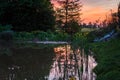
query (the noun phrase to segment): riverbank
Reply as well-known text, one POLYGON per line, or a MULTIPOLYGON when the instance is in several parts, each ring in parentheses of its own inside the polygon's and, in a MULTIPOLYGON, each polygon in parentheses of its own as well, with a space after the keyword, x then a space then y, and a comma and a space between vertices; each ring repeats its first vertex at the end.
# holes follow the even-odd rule
POLYGON ((95 80, 120 80, 120 38, 116 38, 118 39, 113 39, 109 41, 105 42, 93 43, 92 46, 92 50, 94 53, 96 60, 98 64, 94 70, 94 71, 97 75, 97 79, 95 80))

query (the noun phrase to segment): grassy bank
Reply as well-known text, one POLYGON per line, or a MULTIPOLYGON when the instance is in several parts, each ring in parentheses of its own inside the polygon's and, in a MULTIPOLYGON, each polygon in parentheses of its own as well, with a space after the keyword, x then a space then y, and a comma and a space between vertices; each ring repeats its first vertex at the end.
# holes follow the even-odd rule
POLYGON ((107 42, 105 42, 93 43, 92 46, 92 50, 94 53, 96 60, 98 63, 98 64, 94 70, 94 71, 97 75, 97 79, 95 80, 120 80, 120 39, 113 39, 115 40, 111 40, 107 42))

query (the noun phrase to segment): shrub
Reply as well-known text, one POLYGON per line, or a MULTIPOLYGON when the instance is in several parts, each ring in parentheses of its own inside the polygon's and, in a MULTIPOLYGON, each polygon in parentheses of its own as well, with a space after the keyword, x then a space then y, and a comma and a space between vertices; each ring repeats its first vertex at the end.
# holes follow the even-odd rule
POLYGON ((0 33, 0 39, 2 40, 9 41, 13 40, 13 31, 4 31, 0 33))

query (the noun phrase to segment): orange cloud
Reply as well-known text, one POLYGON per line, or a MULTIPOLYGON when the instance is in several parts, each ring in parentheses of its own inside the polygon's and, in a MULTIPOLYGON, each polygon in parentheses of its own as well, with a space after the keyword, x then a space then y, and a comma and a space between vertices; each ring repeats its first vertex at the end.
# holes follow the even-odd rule
MULTIPOLYGON (((109 9, 109 11, 101 7, 92 7, 86 6, 84 9, 84 6, 82 10, 84 11, 82 11, 83 15, 81 15, 81 18, 85 21, 82 21, 86 23, 93 22, 94 22, 99 19, 101 21, 105 20, 106 18, 106 17, 110 16, 111 13, 109 9)), ((116 12, 116 9, 111 10, 114 12, 116 12)))
MULTIPOLYGON (((106 9, 105 7, 99 6, 83 5, 82 10, 81 20, 82 19, 84 20, 82 21, 86 23, 93 22, 97 22, 95 21, 99 19, 101 21, 105 20, 107 15, 108 16, 111 14, 110 9, 106 9)), ((56 7, 62 6, 61 5, 57 3, 58 2, 54 0, 53 2, 56 7)), ((112 9, 114 13, 116 11, 115 6, 114 9, 112 9)))
POLYGON ((83 15, 81 15, 81 17, 84 21, 86 23, 90 22, 94 22, 99 19, 102 20, 106 19, 105 18, 106 12, 106 10, 105 10, 100 7, 96 7, 94 8, 90 7, 90 9, 89 7, 85 8, 85 11, 83 7, 83 15))

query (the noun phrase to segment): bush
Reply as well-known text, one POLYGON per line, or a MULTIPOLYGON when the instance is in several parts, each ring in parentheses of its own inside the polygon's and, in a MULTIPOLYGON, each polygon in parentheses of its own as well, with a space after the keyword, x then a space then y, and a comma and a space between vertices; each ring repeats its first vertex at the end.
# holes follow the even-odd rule
POLYGON ((36 40, 43 41, 47 41, 45 40, 50 41, 67 41, 69 36, 67 33, 51 32, 49 30, 48 32, 40 31, 34 31, 32 32, 16 32, 14 36, 14 39, 17 40, 28 41, 38 39, 36 40))
POLYGON ((120 80, 120 72, 116 70, 112 70, 114 71, 111 71, 105 74, 100 74, 102 75, 98 76, 96 80, 120 80))
POLYGON ((4 26, 0 24, 0 32, 5 31, 9 31, 13 28, 12 27, 11 25, 6 25, 4 26))
POLYGON ((0 40, 11 41, 13 40, 13 31, 4 31, 0 33, 0 40))
POLYGON ((120 42, 119 37, 118 39, 114 39, 107 42, 92 43, 92 51, 95 53, 96 59, 98 63, 98 64, 95 68, 94 70, 97 75, 97 79, 95 80, 120 80, 120 56, 119 52, 120 54, 120 50, 119 47, 120 49, 120 44, 119 44, 120 42))
POLYGON ((0 25, 0 40, 10 41, 13 40, 13 31, 11 30, 12 26, 8 25, 4 26, 0 25))

